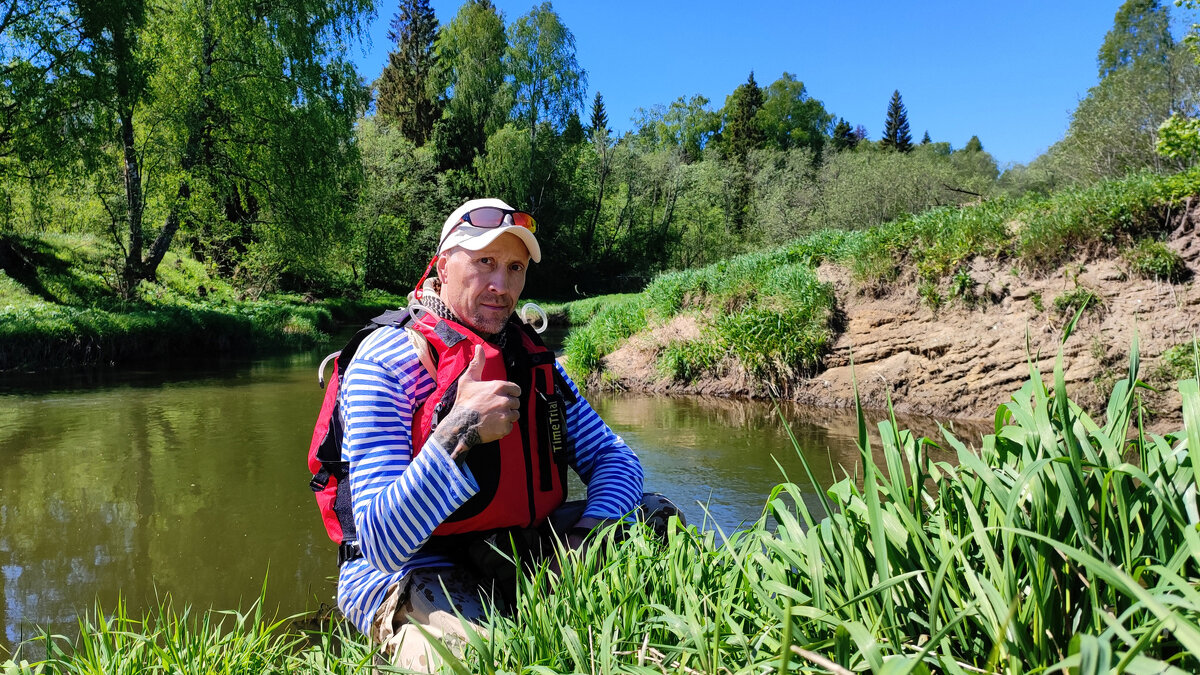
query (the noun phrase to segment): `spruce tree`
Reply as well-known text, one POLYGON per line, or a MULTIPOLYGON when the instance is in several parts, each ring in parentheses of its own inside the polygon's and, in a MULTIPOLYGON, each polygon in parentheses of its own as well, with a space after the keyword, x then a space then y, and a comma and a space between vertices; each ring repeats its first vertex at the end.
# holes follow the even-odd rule
POLYGON ((590 129, 593 135, 598 134, 606 136, 611 133, 607 126, 608 122, 607 115, 603 99, 601 93, 597 92, 593 100, 590 123, 590 129))
POLYGON ((894 149, 906 153, 912 150, 912 141, 906 111, 901 99, 899 91, 895 90, 888 107, 883 136, 880 141, 880 147, 886 149, 894 149))
POLYGON ((727 154, 742 164, 751 150, 762 148, 765 136, 758 119, 758 112, 762 108, 764 100, 763 92, 757 84, 752 70, 746 83, 738 86, 727 100, 724 112, 724 126, 722 134, 727 154))
POLYGON ((921 141, 920 145, 927 145, 931 143, 931 138, 928 131, 926 130, 921 141))
POLYGON ((388 36, 398 46, 389 54, 388 62, 377 84, 378 90, 376 105, 377 114, 384 123, 397 127, 402 134, 418 146, 423 145, 431 137, 434 125, 440 115, 440 107, 433 80, 437 61, 434 44, 439 25, 428 0, 401 0, 399 9, 391 24, 388 36))
POLYGON ((840 118, 834 129, 832 139, 833 148, 837 151, 853 149, 857 144, 858 140, 855 136, 852 128, 844 118, 840 118))

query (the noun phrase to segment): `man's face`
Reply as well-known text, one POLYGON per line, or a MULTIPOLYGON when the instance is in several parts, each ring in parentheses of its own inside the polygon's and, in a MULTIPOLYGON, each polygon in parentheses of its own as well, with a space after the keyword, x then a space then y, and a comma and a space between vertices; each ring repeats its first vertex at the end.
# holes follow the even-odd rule
POLYGON ((477 251, 456 248, 442 255, 437 262, 438 277, 442 282, 441 299, 466 325, 481 334, 490 335, 500 332, 514 309, 524 285, 529 259, 529 253, 523 242, 515 236, 507 233, 502 235, 485 248, 477 251))

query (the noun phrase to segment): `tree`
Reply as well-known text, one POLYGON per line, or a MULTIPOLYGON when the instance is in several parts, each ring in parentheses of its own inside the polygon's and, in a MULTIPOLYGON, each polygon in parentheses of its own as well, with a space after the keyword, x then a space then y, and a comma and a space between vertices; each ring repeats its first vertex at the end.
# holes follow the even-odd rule
POLYGON ((504 23, 490 0, 468 0, 460 8, 454 19, 438 33, 435 46, 437 56, 439 92, 447 98, 443 114, 435 129, 435 144, 442 169, 470 167, 473 159, 483 151, 488 136, 504 125, 511 110, 511 91, 505 80, 503 60, 507 47, 504 23))
POLYGON ((1114 18, 1114 25, 1106 35, 1097 56, 1099 79, 1103 80, 1117 70, 1131 66, 1135 61, 1148 59, 1162 65, 1166 64, 1174 43, 1170 33, 1170 19, 1167 8, 1158 0, 1127 0, 1118 10, 1114 18))
POLYGON ((912 141, 906 111, 901 99, 899 91, 895 89, 889 104, 885 121, 883 135, 880 141, 880 147, 886 149, 893 149, 906 153, 912 150, 912 141))
MULTIPOLYGON (((117 213, 122 213, 127 236, 121 273, 121 287, 124 293, 132 293, 138 282, 151 276, 164 255, 179 224, 179 217, 169 218, 152 245, 148 256, 144 258, 145 235, 143 225, 146 204, 142 172, 142 160, 135 132, 134 115, 144 102, 152 62, 140 53, 139 42, 146 19, 146 8, 142 0, 112 0, 80 2, 76 0, 73 10, 78 17, 81 37, 91 45, 87 67, 92 76, 95 96, 102 109, 116 118, 116 140, 121 150, 124 198, 117 213)), ((114 222, 120 216, 114 213, 114 222)))
POLYGON ((511 114, 513 122, 529 135, 525 194, 528 200, 524 206, 535 214, 544 202, 557 158, 540 154, 541 150, 553 147, 553 143, 539 141, 538 136, 543 126, 550 131, 563 131, 572 114, 582 107, 586 76, 576 59, 574 37, 547 1, 516 20, 509 28, 509 45, 505 58, 515 103, 511 114))
POLYGON ((798 148, 808 148, 815 156, 819 155, 831 134, 832 115, 826 111, 820 101, 809 96, 803 83, 790 73, 784 72, 780 78, 766 87, 761 110, 757 113, 767 147, 783 150, 798 148))
POLYGON ((593 134, 600 133, 606 136, 612 132, 608 128, 608 119, 603 98, 600 92, 597 92, 594 98, 591 111, 590 125, 590 129, 593 134))
POLYGON ((1058 177, 1058 181, 1076 184, 1124 175, 1135 170, 1179 170, 1188 165, 1183 156, 1167 161, 1155 151, 1159 127, 1175 113, 1194 118, 1200 111, 1200 68, 1189 53, 1177 45, 1165 67, 1152 60, 1139 60, 1127 67, 1119 68, 1091 89, 1072 114, 1070 125, 1063 139, 1051 147, 1041 165, 1048 172, 1058 177))
POLYGON ((981 152, 984 150, 980 140, 977 135, 973 135, 968 141, 963 150, 966 152, 981 152))
POLYGON ((516 20, 509 28, 509 45, 506 55, 507 69, 513 85, 515 106, 512 112, 514 121, 534 135, 540 121, 546 120, 556 129, 563 129, 570 115, 582 106, 586 75, 576 60, 574 36, 561 21, 550 2, 544 2, 516 20))
POLYGON ((932 141, 928 131, 926 130, 921 141, 920 145, 929 145, 932 141))
POLYGON ((87 52, 80 32, 79 17, 74 14, 70 0, 0 0, 0 176, 18 172, 29 178, 43 168, 34 166, 68 163, 72 138, 79 130, 78 119, 81 105, 90 95, 83 90, 87 84, 86 74, 81 72, 87 52), (6 157, 16 161, 5 162, 6 157))
POLYGON ((758 113, 763 107, 764 99, 762 91, 756 82, 752 70, 746 83, 739 85, 727 99, 722 115, 723 121, 721 132, 723 145, 728 156, 743 164, 750 151, 763 147, 765 136, 758 113))
POLYGON ((154 55, 156 67, 150 80, 151 104, 145 109, 144 141, 157 147, 158 180, 146 184, 169 189, 164 222, 179 221, 180 230, 195 253, 244 283, 271 284, 282 275, 305 285, 329 276, 324 257, 343 237, 352 206, 345 193, 354 190, 362 169, 352 137, 354 123, 367 104, 369 94, 348 59, 348 40, 358 35, 371 7, 367 0, 316 3, 305 0, 207 0, 151 13, 145 36, 145 52, 154 55))
POLYGON ((853 149, 857 144, 859 140, 849 123, 844 118, 840 118, 833 130, 831 143, 835 151, 843 151, 853 149))
POLYGON ((420 147, 431 137, 434 124, 440 115, 440 102, 434 79, 437 57, 435 46, 438 22, 428 0, 401 0, 399 8, 391 23, 388 38, 396 44, 396 49, 389 54, 387 63, 378 82, 377 113, 386 122, 395 124, 407 138, 420 147))

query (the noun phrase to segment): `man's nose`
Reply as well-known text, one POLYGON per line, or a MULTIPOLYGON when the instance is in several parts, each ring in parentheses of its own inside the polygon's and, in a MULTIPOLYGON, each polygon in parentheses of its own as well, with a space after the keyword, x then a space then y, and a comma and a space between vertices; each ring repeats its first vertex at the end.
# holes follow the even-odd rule
POLYGON ((500 270, 497 274, 492 274, 489 280, 489 288, 493 293, 502 295, 508 293, 508 278, 504 270, 500 270))

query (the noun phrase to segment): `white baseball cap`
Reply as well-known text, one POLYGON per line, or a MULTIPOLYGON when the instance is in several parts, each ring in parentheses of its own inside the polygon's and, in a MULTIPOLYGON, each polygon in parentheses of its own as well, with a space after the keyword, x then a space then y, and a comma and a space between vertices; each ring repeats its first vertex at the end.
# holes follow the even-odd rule
POLYGON ((518 212, 502 200, 492 198, 469 200, 453 211, 445 221, 441 233, 441 245, 436 253, 440 254, 454 247, 475 251, 485 248, 505 233, 511 233, 520 238, 525 245, 533 262, 540 262, 541 254, 539 243, 530 229, 513 224, 511 218, 506 219, 506 223, 496 227, 477 227, 463 220, 464 215, 476 209, 487 207, 497 208, 507 212, 518 212))

